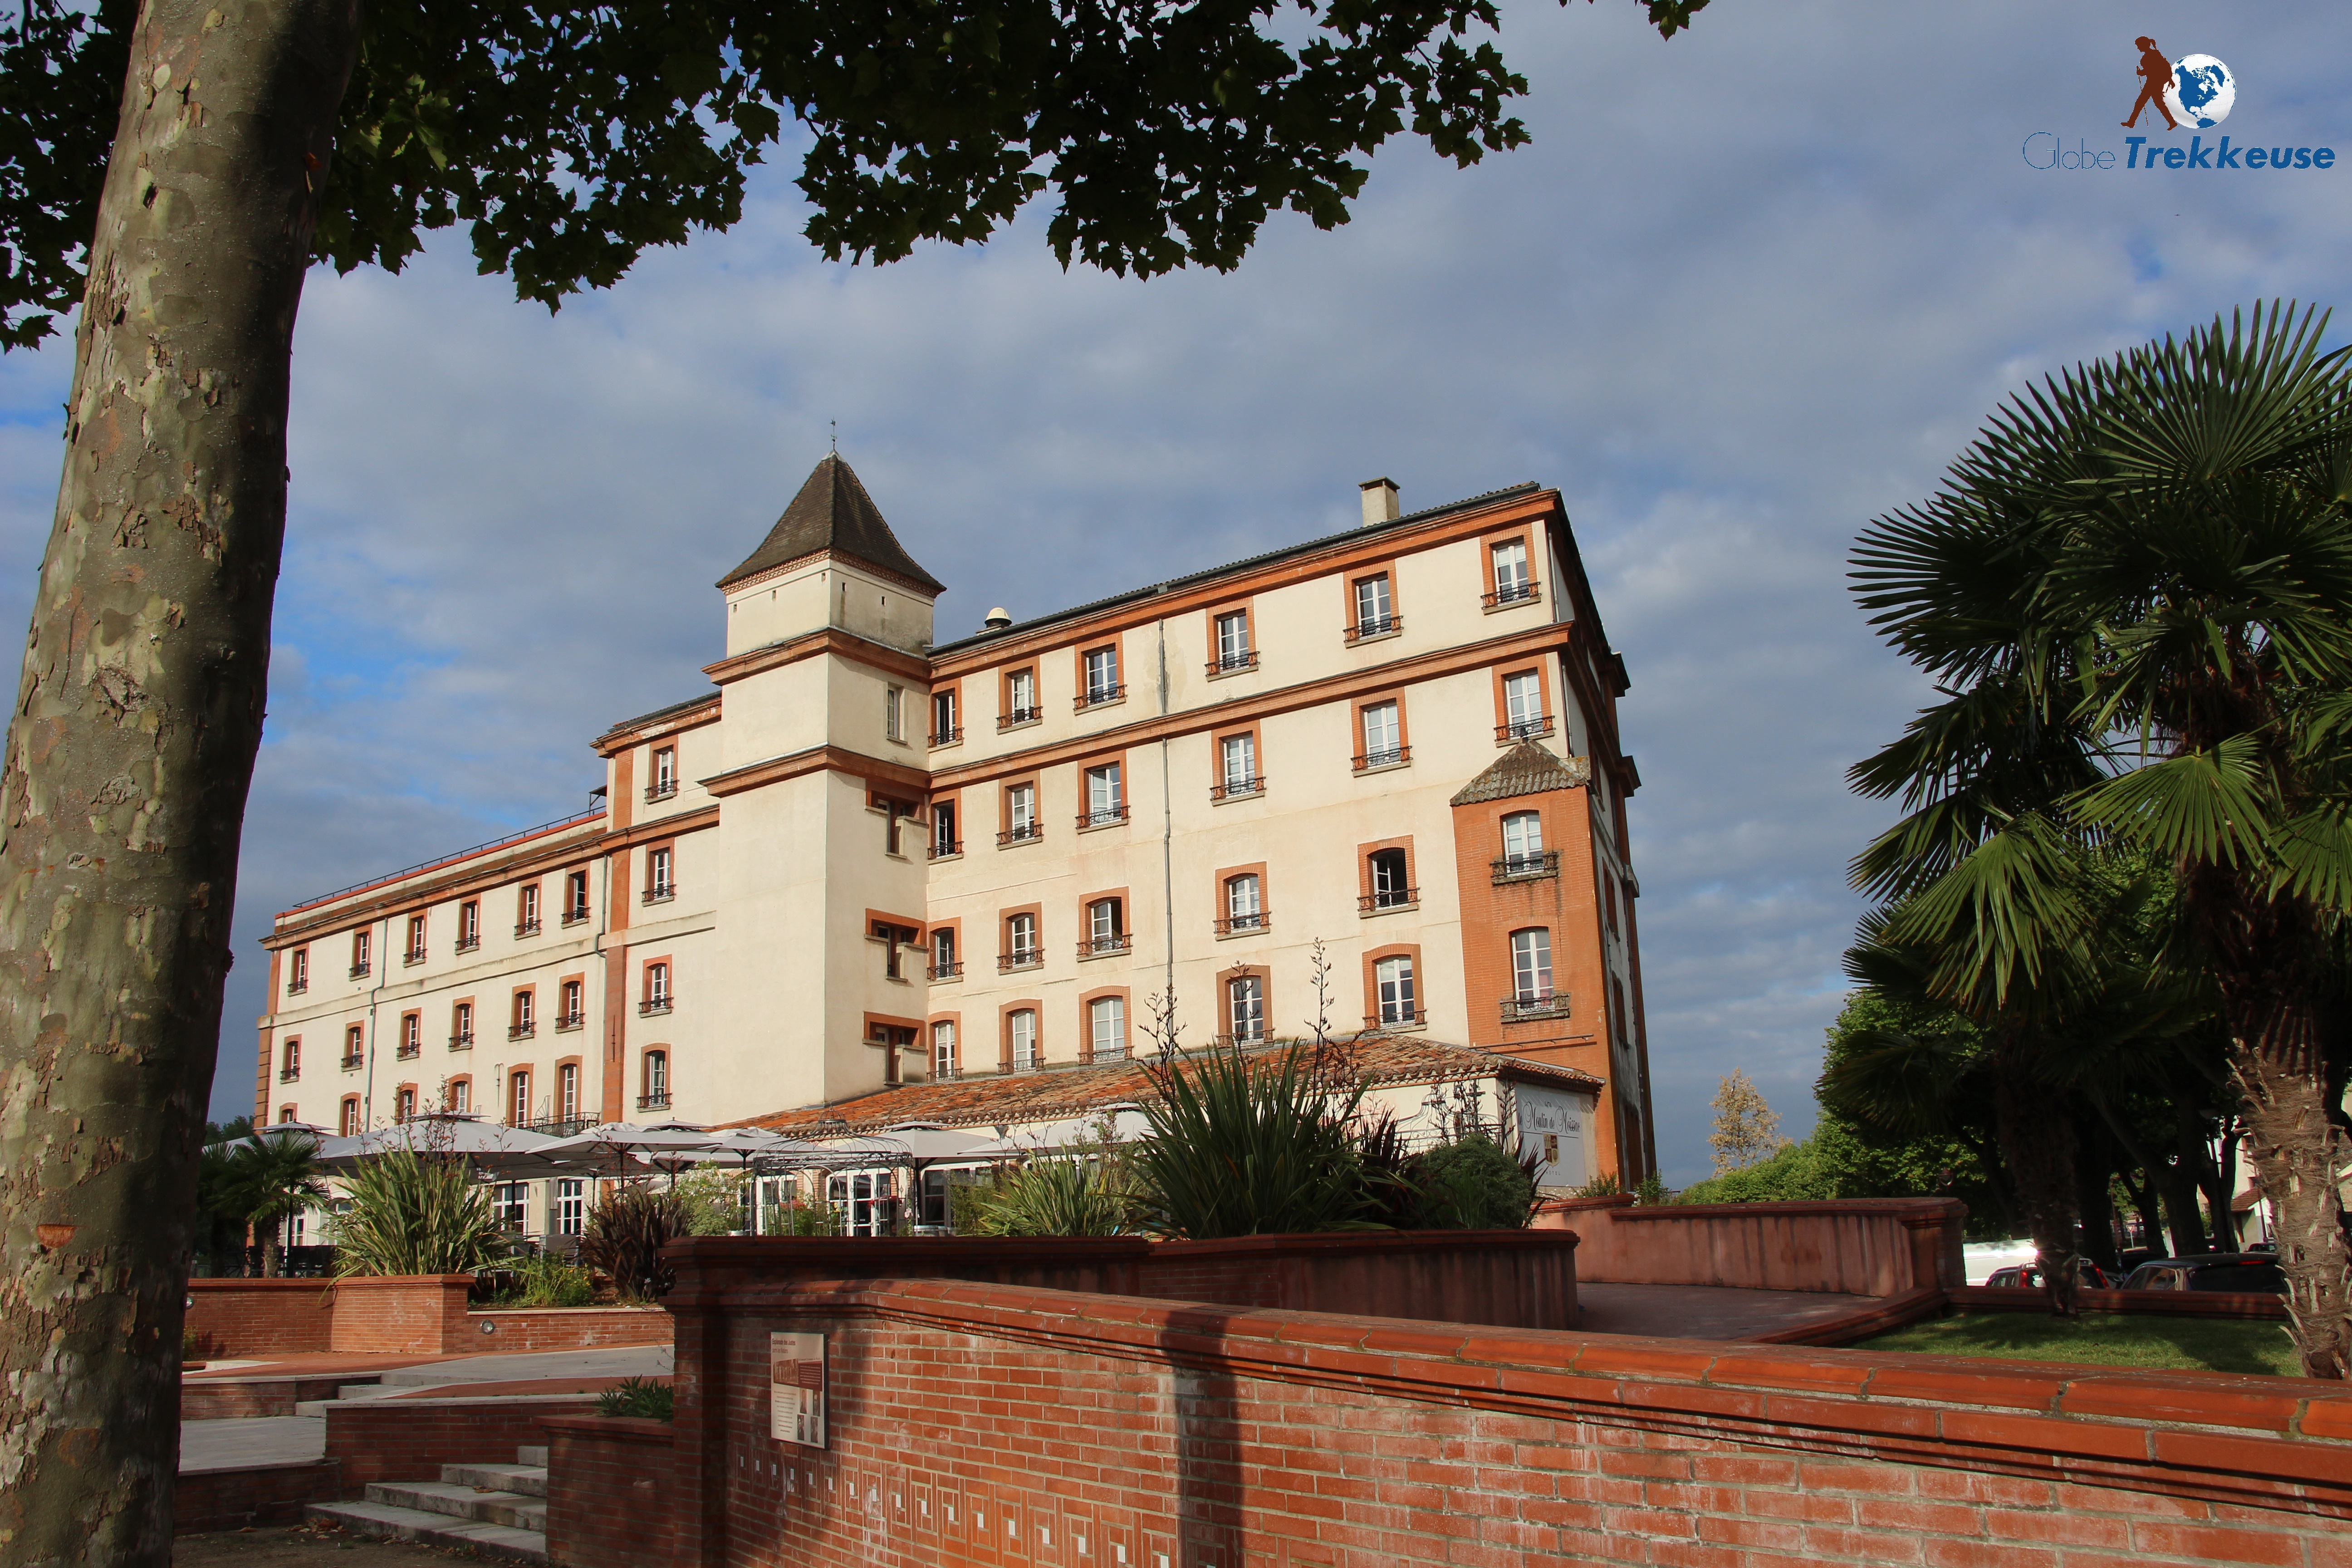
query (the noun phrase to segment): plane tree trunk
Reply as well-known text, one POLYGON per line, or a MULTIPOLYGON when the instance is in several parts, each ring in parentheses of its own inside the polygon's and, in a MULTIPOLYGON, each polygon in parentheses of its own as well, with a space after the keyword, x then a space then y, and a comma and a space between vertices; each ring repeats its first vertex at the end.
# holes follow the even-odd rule
POLYGON ((289 346, 340 103, 359 46, 359 0, 147 0, 137 25, 78 329, 60 489, 0 778, 0 1564, 167 1564, 177 1440, 177 1371, 203 1121, 215 1062, 243 809, 262 724, 272 601, 283 535, 289 346))

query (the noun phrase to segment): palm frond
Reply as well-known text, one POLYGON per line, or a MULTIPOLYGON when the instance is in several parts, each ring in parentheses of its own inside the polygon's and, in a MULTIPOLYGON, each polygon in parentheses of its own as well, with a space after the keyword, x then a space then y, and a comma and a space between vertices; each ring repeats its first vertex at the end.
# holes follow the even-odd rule
POLYGON ((2241 733, 2209 750, 2194 750, 2130 771, 2078 795, 2073 804, 2077 816, 2128 842, 2189 862, 2231 867, 2263 865, 2269 858, 2270 818, 2265 800, 2275 795, 2266 785, 2259 736, 2241 733))

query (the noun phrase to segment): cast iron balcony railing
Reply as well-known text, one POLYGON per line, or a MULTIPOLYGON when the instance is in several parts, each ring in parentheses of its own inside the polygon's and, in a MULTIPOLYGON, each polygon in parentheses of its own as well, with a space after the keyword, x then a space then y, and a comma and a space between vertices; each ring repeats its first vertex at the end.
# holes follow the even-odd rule
POLYGON ((472 936, 461 937, 456 942, 453 952, 460 954, 478 950, 480 945, 480 937, 477 934, 472 936))
POLYGON ((1402 631, 1402 616, 1388 614, 1361 617, 1346 629, 1345 640, 1351 644, 1370 638, 1402 631))
POLYGON ((1516 604, 1538 602, 1540 597, 1539 588, 1531 577, 1520 583, 1507 584, 1483 595, 1482 600, 1485 607, 1491 609, 1516 604))
POLYGON ((1563 1018, 1570 1016, 1570 994, 1566 992, 1529 989, 1501 999, 1501 1021, 1507 1024, 1536 1020, 1563 1018))
POLYGON ((559 1032, 575 1031, 584 1027, 584 1013, 576 1011, 560 1015, 554 1020, 554 1029, 559 1032))
POLYGON ((397 1047, 395 1054, 397 1059, 416 1059, 421 1054, 421 1045, 416 1043, 404 1043, 397 1047))
POLYGON ((1076 825, 1081 829, 1115 826, 1128 820, 1128 806, 1122 803, 1117 805, 1077 814, 1076 825))
POLYGON ((541 934, 541 923, 538 919, 519 921, 514 928, 514 936, 519 939, 541 934))
POLYGON ((536 1025, 532 1022, 520 1022, 509 1026, 509 1040, 517 1040, 535 1037, 536 1025))
POLYGON ((278 1076, 278 1080, 282 1083, 289 1083, 298 1081, 299 1077, 299 1067, 287 1067, 282 1068, 278 1076))
POLYGON ((1390 1007, 1365 1016, 1365 1026, 1370 1029, 1412 1027, 1425 1026, 1427 1020, 1426 1009, 1390 1007))
POLYGON ((644 799, 649 803, 656 802, 674 796, 678 793, 678 786, 676 779, 666 781, 656 781, 645 787, 644 799))
POLYGON ((421 946, 407 949, 403 956, 404 966, 414 966, 423 963, 428 956, 427 950, 421 946))
POLYGON ((1215 921, 1215 933, 1221 937, 1261 933, 1270 929, 1270 910, 1262 910, 1255 911, 1230 915, 1215 921))
POLYGON ((1127 689, 1123 683, 1110 683, 1090 687, 1074 700, 1074 710, 1081 711, 1123 700, 1127 689))
POLYGON ((1114 954, 1131 951, 1132 934, 1128 931, 1105 935, 1089 937, 1077 942, 1077 957, 1087 958, 1114 954))
POLYGON ((341 1058, 341 1066, 345 1070, 357 1070, 364 1065, 364 1055, 346 1055, 341 1058))
POLYGON ((929 854, 930 858, 937 859, 961 856, 964 851, 964 843, 960 839, 940 841, 935 839, 929 846, 929 854))
POLYGON ((1550 850, 1500 857, 1491 862, 1493 884, 1499 885, 1509 882, 1556 878, 1559 874, 1560 850, 1550 850))
POLYGON ((1012 827, 998 834, 997 840, 1001 847, 1035 841, 1042 837, 1042 823, 1034 821, 1015 825, 1012 827))
POLYGON ((513 1122, 517 1128, 556 1137, 567 1137, 574 1135, 598 1124, 596 1118, 574 1117, 513 1122))
POLYGON ((649 997, 641 1002, 638 1009, 641 1016, 653 1016, 667 1014, 672 1011, 674 997, 667 993, 649 997))
POLYGON ((1211 795, 1213 802, 1246 798, 1264 794, 1265 780, 1262 774, 1251 774, 1244 776, 1233 776, 1212 787, 1211 795))
POLYGON ((1000 731, 1039 721, 1042 717, 1042 709, 1033 705, 1010 709, 997 720, 997 726, 1000 731))
POLYGON ((1418 902, 1418 887, 1381 889, 1359 897, 1360 912, 1370 913, 1416 907, 1418 902))
POLYGON ((934 981, 961 978, 964 971, 963 963, 955 960, 942 963, 933 963, 927 965, 928 978, 934 981))
POLYGON ((929 744, 935 748, 960 742, 963 739, 964 731, 961 726, 952 726, 945 730, 931 731, 929 737, 929 744))
POLYGON ((671 1103, 671 1097, 667 1091, 658 1091, 638 1096, 635 1103, 640 1110, 668 1109, 671 1103))
POLYGON ((1555 728, 1553 717, 1547 713, 1529 718, 1513 721, 1496 727, 1496 742, 1533 739, 1551 735, 1555 728))
POLYGON ((1042 947, 1015 948, 1014 950, 999 955, 998 966, 1001 973, 1034 967, 1042 963, 1043 956, 1042 947))
POLYGON ((563 912, 561 918, 561 926, 567 927, 587 922, 591 917, 589 909, 585 906, 576 906, 563 912))
POLYGON ((1360 773, 1369 771, 1410 763, 1412 751, 1408 744, 1369 751, 1353 758, 1354 772, 1360 773))
POLYGON ((676 895, 675 883, 657 883, 645 889, 641 894, 641 902, 647 905, 672 900, 676 895))
POLYGON ((1206 663, 1206 672, 1213 677, 1256 668, 1259 661, 1258 650, 1251 648, 1235 652, 1223 654, 1206 663))
POLYGON ((471 1048, 474 1043, 474 1034, 469 1030, 453 1033, 448 1042, 451 1050, 467 1050, 471 1048))
POLYGON ((350 977, 355 979, 366 977, 371 973, 371 964, 365 962, 360 962, 350 966, 350 977))
POLYGON ((301 994, 307 992, 307 980, 295 980, 289 982, 286 989, 288 996, 301 994))

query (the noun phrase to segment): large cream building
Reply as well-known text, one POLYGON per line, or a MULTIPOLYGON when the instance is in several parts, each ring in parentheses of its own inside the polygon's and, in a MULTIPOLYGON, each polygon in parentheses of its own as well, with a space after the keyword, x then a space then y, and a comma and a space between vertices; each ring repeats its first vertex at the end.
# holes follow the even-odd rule
POLYGON ((1559 493, 1528 484, 1402 516, 1388 480, 1363 486, 1361 527, 1059 613, 934 642, 935 580, 906 552, 846 463, 828 456, 752 555, 720 583, 727 637, 708 691, 607 730, 605 807, 288 910, 270 935, 272 1008, 260 1021, 257 1114, 352 1131, 442 1106, 533 1125, 629 1119, 720 1122, 818 1106, 901 1094, 911 1115, 948 1079, 970 1116, 990 1121, 987 1089, 1139 1050, 1155 996, 1173 995, 1184 1046, 1304 1034, 1314 1025, 1493 1052, 1580 1091, 1591 1130, 1563 1184, 1612 1171, 1630 1185, 1652 1169, 1649 1094, 1626 804, 1639 781, 1615 722, 1627 676, 1603 635, 1559 493))

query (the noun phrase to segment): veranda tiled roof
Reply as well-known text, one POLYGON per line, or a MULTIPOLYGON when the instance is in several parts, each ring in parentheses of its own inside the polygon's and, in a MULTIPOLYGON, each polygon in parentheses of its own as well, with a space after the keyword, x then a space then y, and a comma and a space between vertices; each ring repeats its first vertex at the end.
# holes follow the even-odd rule
POLYGON ((1580 786, 1590 782, 1591 763, 1586 756, 1562 760, 1535 742, 1522 740, 1452 797, 1450 805, 1459 806, 1580 786))
MULTIPOLYGON (((1142 1063, 1133 1060, 910 1084, 835 1103, 768 1113, 731 1123, 806 1135, 877 1131, 906 1123, 998 1127, 1087 1116, 1111 1106, 1142 1103, 1157 1097, 1142 1063)), ((1355 1055, 1357 1073, 1368 1086, 1445 1082, 1496 1076, 1566 1089, 1598 1090, 1603 1084, 1591 1074, 1490 1051, 1407 1036, 1366 1033, 1341 1047, 1355 1055)))
POLYGON ((936 595, 945 588, 907 553, 851 468, 835 454, 828 454, 818 464, 758 549, 717 584, 722 589, 765 570, 826 551, 848 556, 928 588, 936 595))

